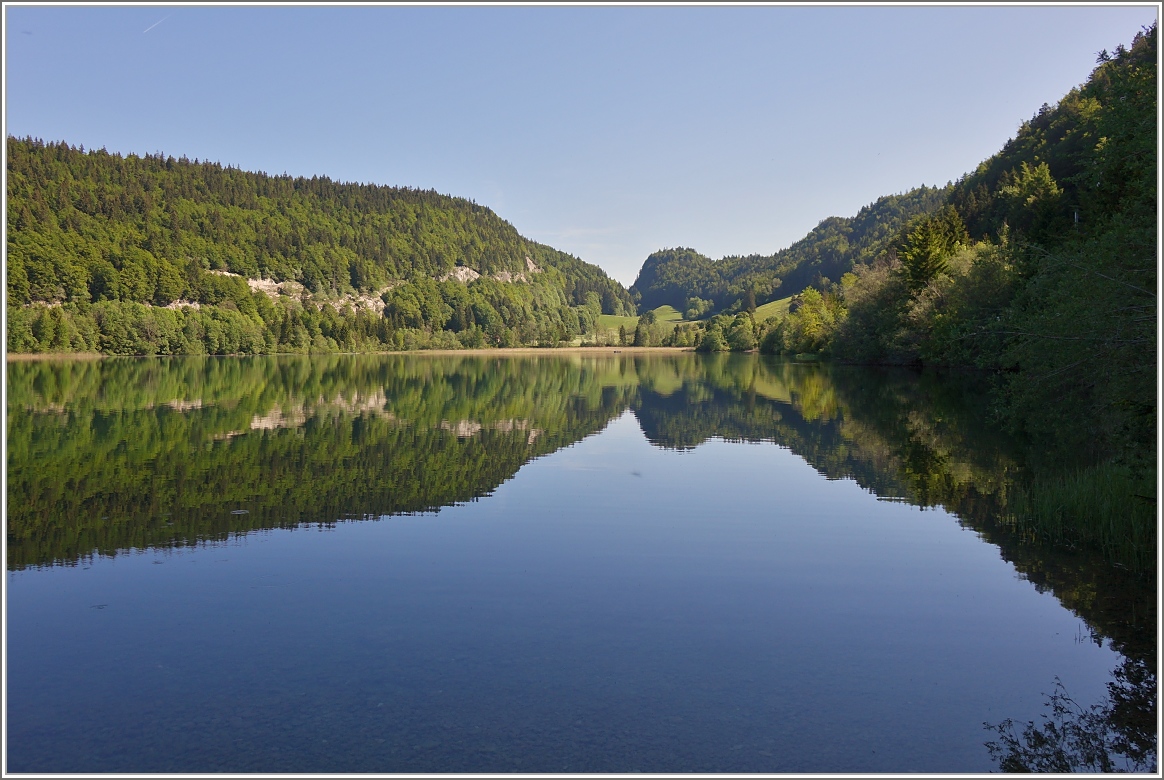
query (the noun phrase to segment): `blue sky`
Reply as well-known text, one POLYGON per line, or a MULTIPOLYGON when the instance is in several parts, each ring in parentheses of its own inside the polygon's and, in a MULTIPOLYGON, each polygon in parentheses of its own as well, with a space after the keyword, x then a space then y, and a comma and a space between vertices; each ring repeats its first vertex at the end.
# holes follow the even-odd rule
POLYGON ((849 216, 882 195, 956 179, 999 149, 1044 102, 1053 103, 1089 76, 1098 51, 1124 44, 1157 17, 1157 4, 1088 6, 412 7, 5 6, 6 133, 131 153, 166 152, 255 170, 433 189, 488 205, 525 235, 592 261, 629 286, 647 254, 662 247, 691 246, 710 256, 773 252, 799 239, 826 216, 849 216))

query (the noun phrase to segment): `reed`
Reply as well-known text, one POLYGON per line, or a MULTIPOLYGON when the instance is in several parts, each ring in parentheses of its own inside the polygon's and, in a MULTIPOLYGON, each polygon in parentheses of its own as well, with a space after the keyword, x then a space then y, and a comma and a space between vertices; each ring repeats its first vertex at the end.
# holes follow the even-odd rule
POLYGON ((1139 474, 1126 467, 1110 462, 1057 474, 1037 476, 1014 492, 1009 503, 1008 522, 1030 539, 1098 550, 1112 563, 1138 573, 1154 572, 1156 564, 1157 524, 1155 474, 1151 473, 1139 474))

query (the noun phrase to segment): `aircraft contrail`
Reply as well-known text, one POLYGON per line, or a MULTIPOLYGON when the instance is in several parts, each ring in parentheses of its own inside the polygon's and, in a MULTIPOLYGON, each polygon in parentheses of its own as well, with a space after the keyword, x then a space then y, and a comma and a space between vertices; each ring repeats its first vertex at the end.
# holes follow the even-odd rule
POLYGON ((164 21, 169 18, 170 15, 167 16, 150 26, 144 30, 143 29, 143 34, 147 33, 155 27, 162 23, 164 21))

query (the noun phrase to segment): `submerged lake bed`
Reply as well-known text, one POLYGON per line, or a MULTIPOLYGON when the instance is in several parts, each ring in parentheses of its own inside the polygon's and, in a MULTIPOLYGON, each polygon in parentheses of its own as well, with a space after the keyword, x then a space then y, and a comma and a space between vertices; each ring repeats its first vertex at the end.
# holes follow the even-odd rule
POLYGON ((1101 562, 1023 544, 1002 522, 1007 492, 1023 468, 1008 444, 976 428, 975 394, 938 377, 729 355, 349 356, 136 360, 8 366, 8 760, 16 772, 616 772, 982 772, 997 768, 986 723, 1038 721, 1057 680, 1084 707, 1105 700, 1115 670, 1149 667, 1136 692, 1155 701, 1154 588, 1101 562))

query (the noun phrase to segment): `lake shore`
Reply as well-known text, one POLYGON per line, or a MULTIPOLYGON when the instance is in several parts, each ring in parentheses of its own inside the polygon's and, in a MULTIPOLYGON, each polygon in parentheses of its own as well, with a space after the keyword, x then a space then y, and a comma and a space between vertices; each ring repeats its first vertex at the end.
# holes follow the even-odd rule
MULTIPOLYGON (((569 347, 530 347, 455 349, 444 349, 350 353, 337 352, 317 353, 305 353, 311 355, 362 354, 459 355, 511 355, 558 354, 671 353, 694 351, 694 347, 635 347, 631 346, 619 347, 602 347, 573 346, 569 347)), ((112 357, 146 357, 144 356, 122 356, 99 353, 79 352, 81 353, 6 353, 7 362, 16 362, 46 360, 94 360, 112 357)), ((191 357, 187 355, 168 355, 163 357, 191 357)), ((276 355, 304 353, 270 353, 276 355)))
POLYGON ((109 356, 102 353, 83 352, 71 353, 65 353, 6 353, 6 358, 7 362, 18 362, 42 360, 95 360, 104 358, 109 356))

